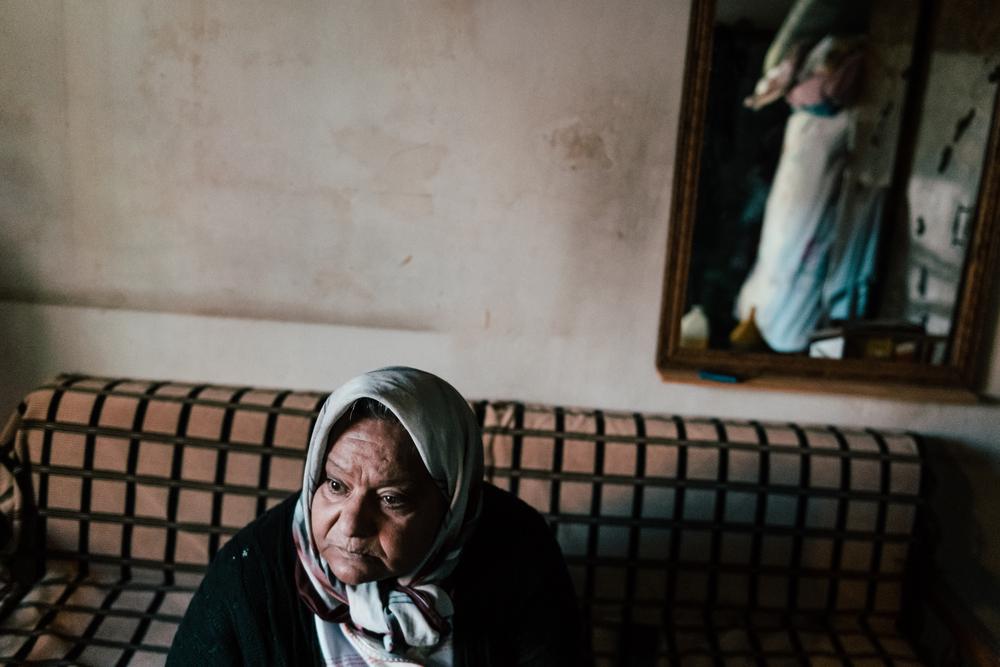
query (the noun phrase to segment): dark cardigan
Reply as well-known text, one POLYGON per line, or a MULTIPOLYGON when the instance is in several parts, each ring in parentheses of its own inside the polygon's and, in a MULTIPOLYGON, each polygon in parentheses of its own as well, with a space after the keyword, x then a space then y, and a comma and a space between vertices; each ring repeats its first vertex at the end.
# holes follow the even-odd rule
MULTIPOLYGON (((475 533, 465 547, 454 577, 454 638, 456 665, 580 665, 583 657, 583 635, 574 591, 558 546, 540 514, 509 493, 485 483, 482 514, 475 533)), ((322 664, 312 612, 301 602, 294 583, 295 550, 290 535, 297 493, 243 528, 219 551, 195 595, 176 634, 168 658, 167 665, 283 665, 322 664)))

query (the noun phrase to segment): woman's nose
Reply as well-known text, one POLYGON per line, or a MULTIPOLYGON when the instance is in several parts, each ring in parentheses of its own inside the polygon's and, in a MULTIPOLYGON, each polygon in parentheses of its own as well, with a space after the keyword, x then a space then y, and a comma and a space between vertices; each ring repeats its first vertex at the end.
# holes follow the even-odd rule
POLYGON ((375 519, 375 514, 364 494, 354 494, 345 500, 336 522, 339 532, 346 537, 364 537, 369 536, 377 531, 377 523, 375 519))

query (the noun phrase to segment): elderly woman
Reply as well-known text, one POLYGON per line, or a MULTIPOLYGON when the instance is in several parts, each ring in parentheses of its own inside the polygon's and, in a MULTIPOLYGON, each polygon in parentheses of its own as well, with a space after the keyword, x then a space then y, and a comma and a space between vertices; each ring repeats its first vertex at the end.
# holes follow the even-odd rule
POLYGON ((515 497, 483 481, 482 443, 477 423, 467 403, 454 388, 436 376, 410 368, 387 368, 356 377, 334 392, 322 407, 310 440, 300 491, 241 530, 215 557, 175 636, 167 664, 351 665, 577 665, 581 658, 582 637, 575 597, 561 553, 540 515, 515 497))

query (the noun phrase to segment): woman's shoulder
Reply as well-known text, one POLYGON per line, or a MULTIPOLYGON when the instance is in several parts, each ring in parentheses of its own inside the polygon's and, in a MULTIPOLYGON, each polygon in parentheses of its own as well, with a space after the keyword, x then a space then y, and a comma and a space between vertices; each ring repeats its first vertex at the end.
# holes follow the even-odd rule
POLYGON ((513 494, 488 483, 483 483, 482 509, 477 527, 466 547, 464 559, 468 568, 474 562, 479 570, 496 568, 508 573, 515 570, 518 563, 524 563, 527 571, 521 573, 529 577, 528 571, 541 571, 551 560, 562 561, 562 556, 548 523, 538 511, 513 494))
POLYGON ((216 554, 180 625, 171 652, 171 664, 219 664, 242 662, 249 664, 295 664, 316 653, 315 632, 310 615, 299 599, 293 582, 295 557, 291 528, 297 493, 269 510, 237 532, 216 554))
POLYGON ((480 520, 480 525, 493 531, 510 531, 520 533, 527 530, 534 534, 541 533, 548 534, 548 525, 540 513, 524 501, 512 493, 484 481, 482 499, 483 505, 480 520))
POLYGON ((583 644, 576 597, 563 556, 550 526, 538 511, 511 493, 484 483, 482 512, 476 529, 465 548, 456 574, 456 647, 469 664, 523 664, 580 665, 580 648, 583 644))

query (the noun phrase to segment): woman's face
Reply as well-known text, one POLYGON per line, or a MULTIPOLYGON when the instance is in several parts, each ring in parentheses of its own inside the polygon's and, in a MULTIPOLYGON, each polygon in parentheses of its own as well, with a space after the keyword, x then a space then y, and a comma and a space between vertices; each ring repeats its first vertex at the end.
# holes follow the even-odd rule
POLYGON ((313 497, 311 512, 311 526, 316 545, 335 577, 345 584, 354 585, 408 574, 417 566, 430 549, 445 516, 447 502, 424 466, 414 445, 405 430, 398 424, 372 419, 363 419, 347 428, 334 442, 328 453, 325 465, 325 475, 313 497))

